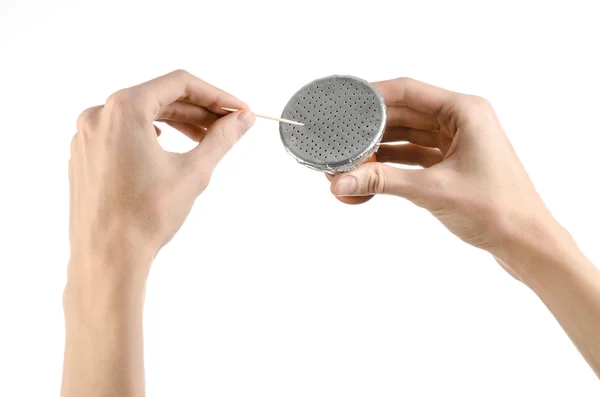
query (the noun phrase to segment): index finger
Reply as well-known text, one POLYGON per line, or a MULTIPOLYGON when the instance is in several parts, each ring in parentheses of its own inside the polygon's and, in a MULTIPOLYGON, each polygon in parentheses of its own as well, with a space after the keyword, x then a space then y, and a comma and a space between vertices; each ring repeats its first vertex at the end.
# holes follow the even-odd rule
POLYGON ((408 78, 403 77, 396 79, 372 83, 379 91, 383 98, 386 106, 397 107, 405 106, 429 114, 436 114, 453 99, 456 93, 423 82, 408 78))
POLYGON ((149 110, 154 118, 159 113, 160 109, 176 101, 181 101, 190 103, 208 109, 214 113, 222 115, 229 113, 222 110, 221 107, 226 107, 240 109, 249 109, 245 103, 228 93, 202 80, 183 70, 177 70, 141 84, 132 88, 138 91, 148 99, 149 110))

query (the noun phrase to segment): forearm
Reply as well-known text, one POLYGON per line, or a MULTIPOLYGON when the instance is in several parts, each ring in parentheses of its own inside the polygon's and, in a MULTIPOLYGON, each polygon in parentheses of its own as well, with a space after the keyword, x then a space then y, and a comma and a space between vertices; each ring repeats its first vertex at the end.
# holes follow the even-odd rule
POLYGON ((64 304, 66 327, 66 338, 62 392, 62 397, 83 396, 101 397, 108 396, 130 397, 144 396, 144 380, 142 319, 145 277, 124 277, 122 272, 114 266, 94 265, 87 264, 77 267, 76 276, 70 272, 64 295, 64 304))
POLYGON ((586 360, 598 377, 600 377, 600 271, 585 257, 569 234, 561 227, 556 224, 546 225, 543 232, 515 239, 496 255, 498 259, 510 267, 520 279, 536 293, 552 313, 586 360))

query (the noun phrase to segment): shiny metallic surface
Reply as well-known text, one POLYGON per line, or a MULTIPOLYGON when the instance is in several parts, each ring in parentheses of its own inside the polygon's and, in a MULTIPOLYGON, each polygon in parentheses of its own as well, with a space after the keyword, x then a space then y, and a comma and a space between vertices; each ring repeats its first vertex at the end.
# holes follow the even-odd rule
POLYGON ((336 75, 315 80, 303 87, 290 99, 280 117, 304 123, 304 127, 281 123, 279 125, 281 139, 287 151, 300 163, 312 169, 333 174, 350 171, 357 167, 377 150, 385 129, 386 109, 382 98, 376 88, 364 80, 350 76, 340 76, 336 75))

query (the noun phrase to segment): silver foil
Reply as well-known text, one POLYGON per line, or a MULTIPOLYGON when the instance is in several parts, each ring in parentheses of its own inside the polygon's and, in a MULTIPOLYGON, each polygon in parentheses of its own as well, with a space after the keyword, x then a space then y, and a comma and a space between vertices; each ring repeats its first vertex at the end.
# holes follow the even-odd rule
POLYGON ((279 127, 281 140, 287 152, 299 163, 313 170, 334 174, 352 171, 377 151, 385 130, 386 120, 386 109, 384 101, 378 90, 365 80, 352 76, 334 75, 315 80, 301 88, 288 102, 281 117, 304 123, 303 127, 280 123, 279 127))

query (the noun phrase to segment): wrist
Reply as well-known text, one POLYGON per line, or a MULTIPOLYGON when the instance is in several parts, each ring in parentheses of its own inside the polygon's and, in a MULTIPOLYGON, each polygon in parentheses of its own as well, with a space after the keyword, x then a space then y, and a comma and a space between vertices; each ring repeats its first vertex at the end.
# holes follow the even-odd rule
POLYGON ((491 253, 506 266, 529 287, 533 288, 550 274, 569 272, 576 270, 581 263, 587 260, 568 231, 561 226, 552 216, 548 216, 531 219, 520 219, 519 222, 514 222, 504 235, 503 243, 495 249, 491 253))
POLYGON ((121 268, 134 264, 115 262, 108 264, 94 257, 86 260, 72 260, 69 264, 69 277, 64 291, 63 302, 65 317, 65 344, 63 390, 63 395, 143 395, 143 310, 145 279, 132 272, 124 272, 121 268))
POLYGON ((141 250, 136 253, 130 251, 114 250, 109 256, 92 254, 72 256, 68 266, 68 274, 63 296, 63 306, 67 320, 75 317, 80 318, 87 318, 106 315, 110 312, 117 313, 136 311, 142 309, 147 276, 154 254, 150 251, 141 250))

